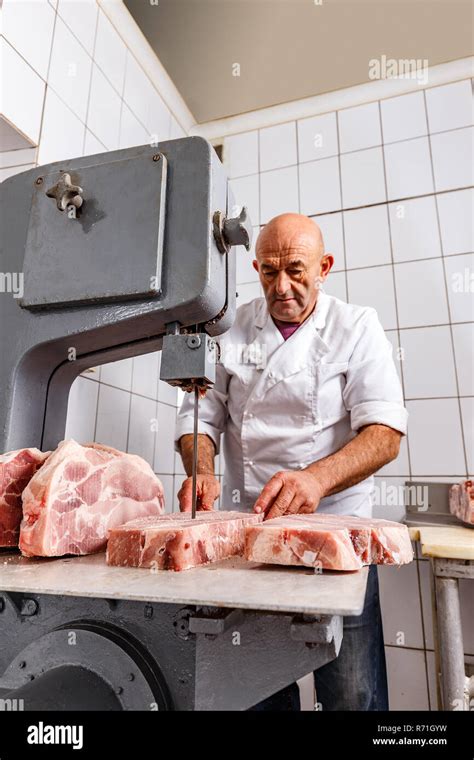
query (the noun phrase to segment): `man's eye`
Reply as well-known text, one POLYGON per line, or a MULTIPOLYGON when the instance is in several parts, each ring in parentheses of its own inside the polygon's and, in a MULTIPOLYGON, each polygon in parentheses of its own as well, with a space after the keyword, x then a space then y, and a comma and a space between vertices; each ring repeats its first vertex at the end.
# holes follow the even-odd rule
POLYGON ((302 273, 302 270, 296 269, 289 269, 288 272, 293 275, 298 275, 302 273))

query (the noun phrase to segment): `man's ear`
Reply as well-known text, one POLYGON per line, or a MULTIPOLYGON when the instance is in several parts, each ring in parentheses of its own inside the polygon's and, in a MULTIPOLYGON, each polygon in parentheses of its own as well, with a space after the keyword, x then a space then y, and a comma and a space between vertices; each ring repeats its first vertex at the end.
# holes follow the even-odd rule
POLYGON ((334 263, 334 258, 332 254, 326 254, 321 258, 320 267, 320 274, 323 279, 327 277, 334 263))
POLYGON ((252 262, 252 264, 254 268, 257 272, 259 271, 259 267, 258 262, 255 258, 252 262))

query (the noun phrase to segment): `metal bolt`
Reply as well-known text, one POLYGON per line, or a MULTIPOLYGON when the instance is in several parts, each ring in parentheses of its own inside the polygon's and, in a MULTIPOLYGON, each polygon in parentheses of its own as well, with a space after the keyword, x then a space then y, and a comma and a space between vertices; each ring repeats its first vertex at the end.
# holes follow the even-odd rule
POLYGON ((156 154, 154 155, 153 156, 153 161, 157 162, 158 161, 161 159, 161 154, 156 154))
POLYGON ((116 688, 115 691, 116 694, 119 695, 123 693, 123 687, 120 686, 116 688))
POLYGON ((18 664, 19 668, 23 669, 24 668, 26 667, 26 662, 22 660, 18 664))
POLYGON ((128 676, 128 680, 130 681, 134 681, 135 679, 135 675, 132 673, 131 672, 128 676))
POLYGON ((186 343, 189 348, 194 349, 200 347, 201 343, 201 338, 197 335, 190 335, 187 339, 186 343))
POLYGON ((24 616, 33 616, 37 614, 38 610, 38 602, 34 599, 24 599, 22 603, 21 608, 20 614, 24 616))
POLYGON ((38 177, 35 182, 36 185, 39 185, 43 184, 43 179, 42 177, 38 177))

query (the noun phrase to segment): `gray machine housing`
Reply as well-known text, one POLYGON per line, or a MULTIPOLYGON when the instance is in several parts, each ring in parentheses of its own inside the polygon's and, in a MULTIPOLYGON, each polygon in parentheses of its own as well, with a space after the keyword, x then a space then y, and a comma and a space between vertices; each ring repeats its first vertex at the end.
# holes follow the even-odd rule
POLYGON ((143 146, 58 162, 13 176, 0 185, 2 226, 0 265, 4 285, 0 300, 0 341, 2 352, 0 367, 0 452, 31 445, 46 449, 55 447, 64 435, 69 389, 76 376, 89 367, 161 349, 164 334, 200 331, 212 337, 229 330, 235 316, 235 251, 220 252, 213 232, 213 218, 217 211, 225 216, 233 203, 224 169, 211 145, 198 136, 159 143, 159 147, 143 146), (66 172, 84 197, 79 209, 72 202, 61 211, 57 185, 66 172), (13 277, 23 277, 23 293, 7 292, 13 277))

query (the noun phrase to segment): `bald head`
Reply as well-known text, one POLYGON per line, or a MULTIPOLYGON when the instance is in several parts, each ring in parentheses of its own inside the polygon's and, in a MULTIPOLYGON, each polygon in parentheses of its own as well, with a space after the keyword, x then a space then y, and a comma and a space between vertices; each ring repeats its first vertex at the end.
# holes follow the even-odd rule
POLYGON ((320 257, 324 255, 324 242, 320 228, 313 220, 306 216, 294 213, 286 213, 273 218, 264 226, 259 235, 256 244, 256 260, 268 254, 274 255, 278 253, 280 256, 286 253, 296 253, 300 251, 307 255, 320 257))
POLYGON ((256 244, 256 260, 252 263, 258 272, 270 313, 277 319, 290 322, 303 322, 313 310, 317 300, 320 285, 329 272, 333 263, 333 257, 325 252, 323 237, 319 226, 311 219, 303 215, 292 213, 276 216, 266 224, 259 234, 256 244))

